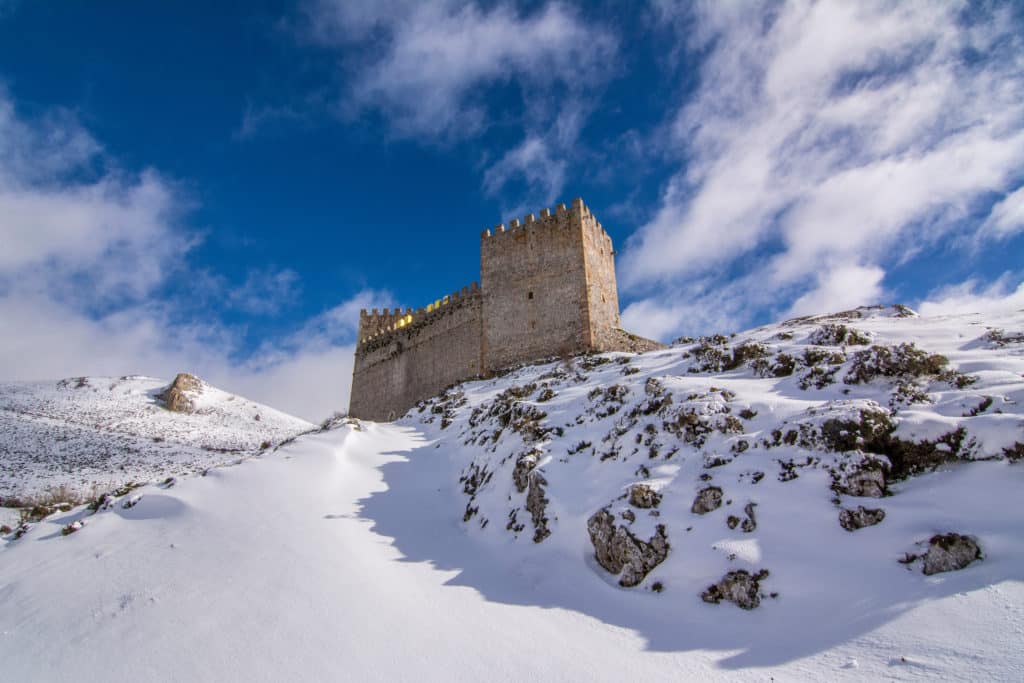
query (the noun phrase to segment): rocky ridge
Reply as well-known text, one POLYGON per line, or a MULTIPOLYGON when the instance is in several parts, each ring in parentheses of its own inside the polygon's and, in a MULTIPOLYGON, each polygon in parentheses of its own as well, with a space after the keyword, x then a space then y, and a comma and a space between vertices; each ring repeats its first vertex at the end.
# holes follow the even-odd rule
MULTIPOLYGON (((1010 313, 1000 318, 924 319, 904 306, 863 308, 832 315, 800 318, 737 335, 679 339, 670 349, 643 354, 606 354, 523 368, 505 377, 462 385, 418 406, 405 418, 433 433, 459 472, 464 500, 459 515, 471 533, 573 547, 585 542, 596 566, 625 588, 694 590, 706 602, 730 601, 748 610, 779 593, 770 587, 776 576, 749 548, 783 532, 780 522, 799 528, 801 519, 779 522, 779 497, 807 498, 837 532, 836 544, 846 535, 876 534, 893 518, 887 501, 899 496, 906 481, 959 467, 1014 466, 1024 448, 1024 422, 1019 402, 1024 398, 1024 315, 1010 313), (691 554, 695 543, 724 560, 717 577, 711 586, 677 586, 660 567, 677 553, 691 554)), ((905 559, 926 574, 962 569, 983 558, 985 540, 937 519, 931 534, 889 548, 894 569, 905 559), (906 546, 926 544, 928 551, 906 554, 906 546)))

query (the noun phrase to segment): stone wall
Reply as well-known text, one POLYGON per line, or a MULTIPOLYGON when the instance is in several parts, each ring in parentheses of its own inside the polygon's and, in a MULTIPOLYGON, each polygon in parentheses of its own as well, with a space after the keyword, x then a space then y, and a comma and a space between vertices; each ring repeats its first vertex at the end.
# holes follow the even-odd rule
POLYGON ((621 350, 621 326, 612 240, 594 216, 580 201, 581 226, 587 297, 587 324, 591 336, 589 350, 600 351, 610 351, 621 350))
POLYGON ((474 284, 473 288, 444 298, 428 309, 406 312, 361 315, 359 342, 355 356, 349 414, 355 417, 379 421, 391 420, 405 412, 420 400, 434 395, 454 383, 479 376, 482 372, 481 359, 482 317, 480 292, 474 284), (381 320, 386 317, 393 321, 391 327, 383 326, 381 320))
POLYGON ((361 312, 349 412, 355 417, 388 421, 403 414, 419 400, 435 395, 451 384, 490 374, 513 365, 558 356, 596 351, 645 351, 663 346, 621 330, 612 240, 580 198, 569 207, 559 203, 554 212, 547 209, 481 233, 481 288, 472 287, 437 301, 425 309, 361 312))
POLYGON ((483 233, 481 240, 481 279, 484 318, 483 323, 485 369, 490 372, 519 362, 581 351, 589 348, 590 338, 586 320, 586 276, 583 256, 582 201, 570 209, 560 204, 553 213, 546 210, 538 217, 527 215, 523 221, 513 220, 507 229, 502 225, 483 233))

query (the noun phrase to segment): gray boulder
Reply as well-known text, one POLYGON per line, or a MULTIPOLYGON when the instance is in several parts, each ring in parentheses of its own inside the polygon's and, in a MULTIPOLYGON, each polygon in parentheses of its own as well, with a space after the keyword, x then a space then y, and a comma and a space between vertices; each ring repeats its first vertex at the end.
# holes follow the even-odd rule
POLYGON ((982 559, 981 549, 976 540, 968 536, 955 533, 933 535, 929 542, 929 548, 923 557, 923 573, 927 575, 963 569, 975 561, 982 559))
POLYGON ((862 528, 878 524, 884 520, 886 512, 882 509, 870 509, 863 506, 858 506, 855 510, 845 509, 841 510, 839 516, 839 522, 843 529, 852 532, 862 528))
POLYGON ((189 394, 196 394, 202 391, 202 382, 195 376, 188 373, 179 373, 173 382, 164 389, 158 396, 164 403, 167 409, 174 412, 191 413, 194 409, 194 403, 189 394))
POLYGON ((847 476, 844 483, 840 488, 841 493, 857 497, 865 497, 880 498, 884 496, 886 492, 885 472, 880 468, 874 467, 859 469, 859 470, 847 476))
POLYGON ((630 487, 629 497, 629 501, 632 506, 643 509, 654 508, 658 506, 661 500, 662 496, 649 486, 645 484, 635 484, 630 487))
POLYGON ((743 609, 750 610, 759 606, 761 597, 760 592, 760 582, 769 576, 768 570, 763 569, 753 575, 745 570, 737 570, 728 572, 719 582, 708 587, 701 595, 703 601, 715 604, 725 601, 732 602, 743 609))
POLYGON ((595 558, 602 567, 612 574, 620 575, 619 584, 624 587, 630 587, 638 585, 650 571, 664 561, 670 549, 664 525, 658 525, 654 535, 646 541, 637 538, 626 527, 616 525, 614 516, 605 508, 592 515, 587 524, 590 539, 595 551, 595 558))
POLYGON ((694 513, 703 515, 720 507, 722 503, 723 493, 721 488, 714 486, 710 486, 699 491, 692 505, 691 510, 694 513))

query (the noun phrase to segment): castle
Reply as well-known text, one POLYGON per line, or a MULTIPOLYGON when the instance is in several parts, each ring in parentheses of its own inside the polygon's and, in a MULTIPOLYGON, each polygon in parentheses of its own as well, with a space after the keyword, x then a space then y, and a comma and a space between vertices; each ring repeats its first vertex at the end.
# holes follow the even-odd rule
POLYGON ((645 351, 661 345, 621 330, 612 240, 579 197, 568 207, 560 203, 554 211, 542 209, 538 218, 532 214, 481 233, 480 287, 475 283, 419 309, 361 310, 349 410, 353 417, 382 421, 395 419, 418 402, 458 382, 486 376, 519 363, 579 353, 618 351, 645 351))

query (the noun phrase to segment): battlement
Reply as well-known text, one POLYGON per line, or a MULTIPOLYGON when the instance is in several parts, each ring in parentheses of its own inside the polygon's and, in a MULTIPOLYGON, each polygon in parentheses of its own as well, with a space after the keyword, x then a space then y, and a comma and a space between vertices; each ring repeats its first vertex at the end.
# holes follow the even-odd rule
POLYGON ((522 219, 516 218, 509 221, 508 227, 503 223, 482 231, 481 236, 483 240, 512 236, 528 230, 547 228, 566 228, 573 224, 569 217, 580 217, 585 226, 590 227, 595 226, 603 232, 603 228, 581 198, 575 198, 568 208, 563 202, 556 205, 554 211, 548 208, 544 208, 539 211, 539 216, 532 213, 526 214, 522 219))
POLYGON ((480 233, 480 285, 471 285, 416 309, 361 310, 349 414, 362 418, 391 421, 420 401, 455 383, 486 376, 521 363, 567 354, 638 350, 639 339, 621 330, 611 237, 581 199, 539 210, 480 233))
POLYGON ((375 307, 369 311, 361 308, 358 337, 358 345, 362 346, 371 342, 380 341, 391 337, 395 333, 412 325, 430 321, 444 314, 462 303, 481 297, 478 283, 474 281, 469 285, 416 309, 408 308, 383 309, 380 313, 375 307))

